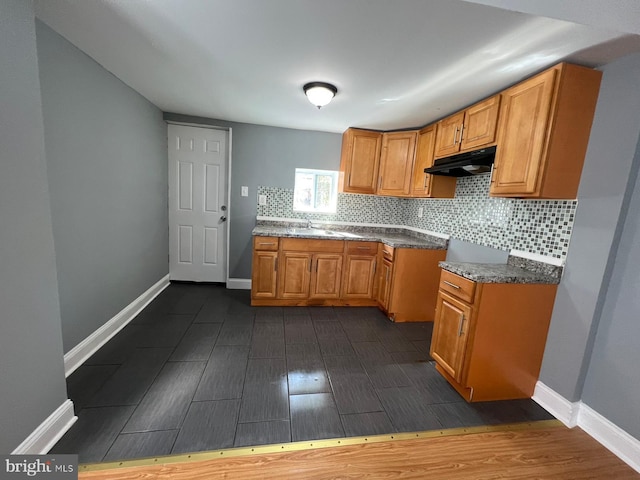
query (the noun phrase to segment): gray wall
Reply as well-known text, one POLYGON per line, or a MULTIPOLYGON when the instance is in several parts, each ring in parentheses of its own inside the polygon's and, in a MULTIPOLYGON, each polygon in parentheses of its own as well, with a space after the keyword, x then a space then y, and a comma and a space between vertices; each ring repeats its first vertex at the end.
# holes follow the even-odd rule
POLYGON ((67 352, 115 315, 151 286, 168 273, 167 147, 166 128, 161 111, 43 23, 36 21, 36 26, 45 133, 45 143, 56 255, 64 348, 67 352))
MULTIPOLYGON (((640 335, 640 301, 638 297, 640 282, 640 204, 640 182, 638 182, 638 170, 640 166, 640 142, 638 142, 634 162, 634 172, 630 180, 630 198, 624 209, 626 213, 621 218, 624 222, 613 266, 611 278, 606 294, 584 387, 582 401, 636 438, 640 440, 640 416, 638 410, 640 402, 640 350, 638 346, 640 335)), ((640 84, 640 74, 636 78, 636 85, 640 84)))
POLYGON ((184 122, 232 128, 232 153, 231 202, 229 213, 230 227, 229 266, 230 278, 251 278, 251 231, 255 225, 258 186, 294 188, 294 172, 296 167, 338 170, 340 162, 341 134, 290 129, 232 122, 170 113, 165 113, 164 117, 166 121, 184 122), (241 186, 249 186, 249 197, 241 197, 241 186))
MULTIPOLYGON (((615 236, 640 129, 640 54, 634 54, 605 66, 602 83, 578 195, 579 201, 564 275, 557 295, 540 376, 540 380, 570 401, 580 400, 602 307, 611 273, 611 259, 615 252, 615 236)), ((623 359, 630 364, 634 363, 632 359, 623 359)))
POLYGON ((0 5, 0 279, 0 431, 0 453, 10 453, 67 398, 65 385, 55 260, 45 158, 41 100, 38 72, 33 6, 29 0, 1 0, 0 5))

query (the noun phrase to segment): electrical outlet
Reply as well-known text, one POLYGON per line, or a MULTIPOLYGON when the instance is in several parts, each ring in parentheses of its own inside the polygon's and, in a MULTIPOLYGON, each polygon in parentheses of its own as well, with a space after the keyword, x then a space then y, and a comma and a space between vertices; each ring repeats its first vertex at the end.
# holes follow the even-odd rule
POLYGON ((259 195, 258 198, 258 204, 261 206, 266 206, 267 204, 267 196, 265 195, 259 195))
POLYGON ((419 207, 418 212, 418 217, 421 218, 423 217, 423 207, 419 207))
POLYGON ((248 186, 241 186, 241 196, 244 197, 248 197, 248 186))

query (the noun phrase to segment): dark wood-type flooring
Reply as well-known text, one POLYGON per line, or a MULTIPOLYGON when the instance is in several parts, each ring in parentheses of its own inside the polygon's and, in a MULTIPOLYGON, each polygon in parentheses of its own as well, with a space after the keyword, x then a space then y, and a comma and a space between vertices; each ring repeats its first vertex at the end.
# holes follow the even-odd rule
POLYGON ((119 333, 68 378, 68 391, 80 419, 54 447, 52 453, 79 453, 80 463, 88 463, 286 442, 533 421, 553 418, 533 401, 523 400, 467 404, 437 372, 428 354, 432 323, 392 323, 376 308, 318 307, 250 307, 249 291, 235 291, 212 285, 172 284, 119 333))

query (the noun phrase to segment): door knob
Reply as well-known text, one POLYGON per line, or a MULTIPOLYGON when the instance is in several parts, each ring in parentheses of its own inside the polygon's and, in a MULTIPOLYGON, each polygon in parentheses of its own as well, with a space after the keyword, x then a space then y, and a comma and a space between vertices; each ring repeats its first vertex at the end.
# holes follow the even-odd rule
POLYGON ((226 205, 222 205, 221 208, 222 211, 226 211, 227 208, 226 205))
POLYGON ((220 217, 220 220, 223 222, 225 222, 227 219, 228 218, 224 215, 220 217))

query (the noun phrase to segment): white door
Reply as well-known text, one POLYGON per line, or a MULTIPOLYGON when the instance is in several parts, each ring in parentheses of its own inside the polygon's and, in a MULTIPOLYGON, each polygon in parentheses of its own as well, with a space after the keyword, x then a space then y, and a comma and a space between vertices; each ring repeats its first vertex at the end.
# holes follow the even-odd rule
POLYGON ((170 124, 168 128, 169 162, 169 239, 170 279, 177 280, 203 282, 226 282, 227 200, 227 183, 228 131, 170 124))

